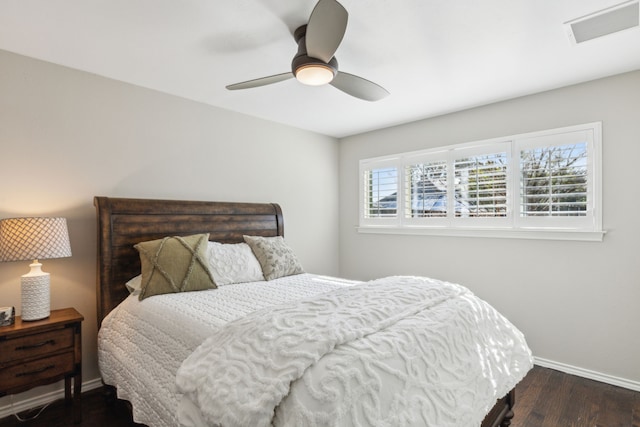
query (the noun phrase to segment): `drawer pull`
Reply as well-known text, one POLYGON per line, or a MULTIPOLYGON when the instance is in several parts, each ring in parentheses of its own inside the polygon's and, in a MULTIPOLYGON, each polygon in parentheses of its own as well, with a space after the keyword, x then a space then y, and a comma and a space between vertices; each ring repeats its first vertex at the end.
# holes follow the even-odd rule
POLYGON ((16 377, 35 375, 51 369, 55 368, 55 365, 49 365, 40 369, 32 371, 18 373, 17 372, 16 377))
POLYGON ((41 347, 47 345, 53 345, 55 344, 55 340, 51 339, 36 344, 20 346, 16 347, 15 350, 28 350, 41 347))

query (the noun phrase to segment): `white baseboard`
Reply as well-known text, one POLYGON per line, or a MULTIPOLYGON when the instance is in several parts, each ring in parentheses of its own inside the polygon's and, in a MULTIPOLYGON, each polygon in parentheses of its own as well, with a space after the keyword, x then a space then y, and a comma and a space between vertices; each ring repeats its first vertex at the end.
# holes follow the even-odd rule
MULTIPOLYGON (((0 407, 0 419, 32 408, 36 408, 47 404, 59 399, 64 398, 64 386, 56 390, 33 397, 25 399, 12 401, 13 403, 0 407)), ((102 386, 101 378, 97 378, 82 383, 82 390, 83 392, 95 389, 102 386)))
POLYGON ((593 380, 612 385, 640 392, 640 382, 614 376, 562 363, 538 357, 534 357, 534 363, 539 366, 552 369, 569 374, 593 380))

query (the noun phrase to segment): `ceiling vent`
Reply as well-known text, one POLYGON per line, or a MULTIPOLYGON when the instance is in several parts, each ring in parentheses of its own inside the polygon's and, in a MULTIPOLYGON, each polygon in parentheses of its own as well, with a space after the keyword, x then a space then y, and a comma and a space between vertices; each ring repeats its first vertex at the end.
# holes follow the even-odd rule
POLYGON ((569 37, 573 44, 577 44, 613 33, 629 29, 639 28, 640 13, 638 0, 633 0, 605 9, 590 14, 565 23, 569 37))

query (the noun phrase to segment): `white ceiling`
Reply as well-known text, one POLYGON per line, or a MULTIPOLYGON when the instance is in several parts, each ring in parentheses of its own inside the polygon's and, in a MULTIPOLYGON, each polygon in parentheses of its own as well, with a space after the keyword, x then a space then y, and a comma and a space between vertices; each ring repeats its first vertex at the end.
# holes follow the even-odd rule
POLYGON ((378 83, 392 94, 375 103, 355 99, 330 86, 307 87, 294 80, 242 91, 227 91, 224 85, 288 71, 297 47, 292 36, 293 30, 306 22, 317 0, 0 0, 0 48, 5 50, 228 109, 328 135, 340 137, 633 70, 640 69, 640 30, 628 30, 576 45, 571 44, 562 23, 622 2, 613 0, 340 0, 350 15, 344 39, 336 54, 341 69, 378 83))

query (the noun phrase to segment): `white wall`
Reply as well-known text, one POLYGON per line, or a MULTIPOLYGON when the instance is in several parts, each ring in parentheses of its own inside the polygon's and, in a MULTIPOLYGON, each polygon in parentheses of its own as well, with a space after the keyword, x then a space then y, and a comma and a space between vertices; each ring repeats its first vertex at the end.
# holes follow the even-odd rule
POLYGON ((640 151, 640 71, 481 107, 343 139, 340 143, 340 271, 344 277, 366 279, 395 274, 425 275, 464 284, 496 307, 524 332, 535 356, 584 370, 621 378, 640 386, 640 341, 638 333, 640 322, 640 252, 638 248, 640 225, 637 214, 640 210, 640 188, 633 178, 639 167, 640 151), (580 242, 360 234, 354 229, 358 222, 358 160, 365 158, 590 122, 603 122, 603 221, 607 234, 602 242, 580 242))
MULTIPOLYGON (((67 216, 73 256, 67 259, 43 260, 44 270, 51 273, 52 308, 75 307, 86 317, 83 326, 83 374, 85 381, 97 378, 95 292, 96 262, 96 224, 93 197, 97 195, 124 197, 261 202, 278 202, 284 211, 286 239, 296 252, 307 271, 338 275, 337 235, 338 223, 338 141, 332 138, 264 121, 78 71, 0 51, 0 217, 31 216, 67 216)), ((20 308, 20 276, 28 271, 28 262, 0 263, 0 306, 13 305, 20 308)), ((9 403, 6 396, 0 400, 0 409, 9 403)))

